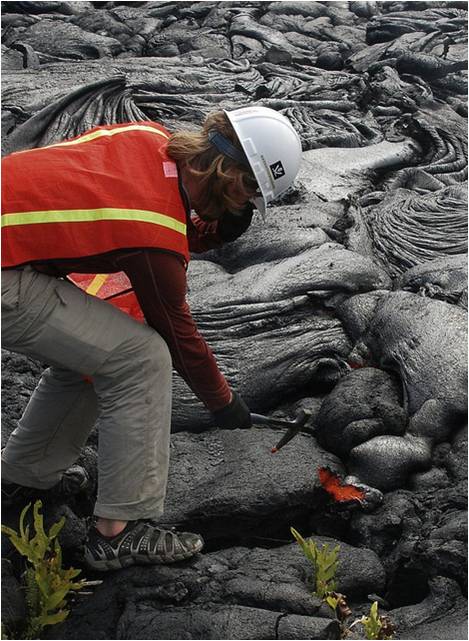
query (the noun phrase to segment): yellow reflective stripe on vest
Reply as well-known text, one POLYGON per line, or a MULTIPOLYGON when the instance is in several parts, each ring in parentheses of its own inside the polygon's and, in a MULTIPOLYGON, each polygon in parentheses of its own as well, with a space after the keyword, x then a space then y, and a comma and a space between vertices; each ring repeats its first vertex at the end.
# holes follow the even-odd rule
POLYGON ((104 129, 95 131, 85 135, 81 136, 75 140, 60 142, 62 143, 57 143, 41 148, 46 148, 60 146, 68 146, 90 141, 103 136, 112 136, 134 130, 146 131, 160 135, 167 139, 170 139, 168 135, 157 129, 146 125, 131 125, 110 130, 104 129))
POLYGON ((45 149, 74 145, 90 141, 100 137, 111 136, 135 130, 145 131, 159 135, 169 140, 169 136, 165 133, 155 128, 145 125, 130 125, 128 126, 122 127, 111 130, 98 130, 81 136, 75 140, 66 141, 31 149, 15 152, 16 154, 38 151, 45 149))
POLYGON ((143 210, 108 208, 98 208, 100 209, 72 210, 57 210, 10 213, 1 215, 2 223, 2 227, 21 225, 52 223, 62 223, 91 222, 105 220, 133 221, 149 223, 165 227, 182 234, 186 236, 186 224, 181 222, 161 213, 143 210))
POLYGON ((93 295, 97 293, 108 278, 109 274, 97 274, 93 279, 86 289, 86 293, 93 295))

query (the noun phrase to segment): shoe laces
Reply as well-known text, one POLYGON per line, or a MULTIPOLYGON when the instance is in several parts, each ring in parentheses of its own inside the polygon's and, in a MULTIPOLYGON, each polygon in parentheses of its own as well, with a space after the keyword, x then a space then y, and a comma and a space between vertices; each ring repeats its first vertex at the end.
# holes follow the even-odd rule
POLYGON ((157 520, 153 519, 142 519, 139 521, 143 522, 153 528, 158 530, 162 532, 169 532, 176 533, 177 535, 176 527, 172 526, 166 526, 158 522, 157 520))

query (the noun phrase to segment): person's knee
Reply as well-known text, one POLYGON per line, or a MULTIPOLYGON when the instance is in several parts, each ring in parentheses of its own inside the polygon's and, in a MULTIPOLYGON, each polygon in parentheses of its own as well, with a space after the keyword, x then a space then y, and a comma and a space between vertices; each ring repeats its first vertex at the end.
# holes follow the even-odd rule
POLYGON ((160 378, 166 374, 171 378, 172 368, 172 361, 170 353, 165 341, 156 331, 147 326, 142 326, 127 342, 124 349, 116 350, 105 362, 93 376, 94 379, 104 377, 108 383, 124 380, 128 386, 134 381, 138 384, 142 376, 148 379, 160 378))
POLYGON ((162 337, 156 332, 154 332, 147 344, 147 351, 146 355, 152 362, 155 369, 172 372, 172 360, 170 352, 166 343, 162 337))
POLYGON ((143 339, 135 346, 130 359, 127 363, 128 368, 134 370, 150 372, 155 375, 167 371, 172 372, 172 361, 170 353, 166 343, 156 331, 152 330, 147 332, 143 339))
POLYGON ((142 384, 142 380, 145 380, 147 385, 156 386, 160 389, 166 389, 171 387, 172 379, 172 359, 168 348, 164 340, 155 332, 141 344, 123 366, 119 370, 116 378, 121 378, 124 374, 127 388, 135 385, 138 389, 142 384))

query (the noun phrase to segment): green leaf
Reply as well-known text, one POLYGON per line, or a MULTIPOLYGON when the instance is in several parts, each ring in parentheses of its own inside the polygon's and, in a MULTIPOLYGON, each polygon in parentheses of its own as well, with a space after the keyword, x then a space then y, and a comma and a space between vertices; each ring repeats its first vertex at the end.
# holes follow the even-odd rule
POLYGON ((2 524, 1 527, 1 531, 10 537, 13 535, 14 536, 18 536, 18 534, 11 528, 2 524))
POLYGON ((22 555, 27 557, 31 562, 34 562, 35 558, 34 552, 27 543, 24 542, 16 533, 12 532, 9 536, 11 542, 18 551, 22 555))
POLYGON ((71 586, 67 585, 61 588, 49 596, 44 606, 47 611, 53 610, 57 608, 61 604, 69 590, 71 586))
POLYGON ((29 541, 29 525, 25 530, 24 524, 25 518, 27 513, 31 506, 31 503, 28 503, 23 509, 20 516, 19 526, 21 538, 26 541, 29 541))
POLYGON ((35 580, 41 592, 46 599, 48 598, 51 590, 50 585, 50 578, 47 574, 47 570, 44 566, 40 566, 35 573, 35 580))
POLYGON ((305 547, 306 543, 302 536, 301 535, 295 528, 291 527, 290 530, 293 535, 300 546, 303 548, 305 547))
POLYGON ((65 517, 62 517, 58 522, 51 526, 51 527, 49 531, 49 540, 51 541, 56 538, 62 529, 65 523, 65 517))
POLYGON ((335 568, 336 564, 337 566, 337 561, 335 560, 329 562, 325 561, 323 565, 323 572, 324 574, 332 572, 334 572, 335 568))
POLYGON ((36 533, 40 533, 45 539, 47 537, 43 528, 43 517, 40 511, 42 508, 42 501, 39 499, 35 501, 33 508, 34 524, 36 533))
POLYGON ((47 536, 44 530, 43 521, 43 515, 39 512, 42 507, 42 500, 37 500, 33 506, 34 520, 35 536, 31 543, 35 542, 36 552, 38 559, 44 558, 46 552, 49 546, 49 541, 47 536))
POLYGON ((73 568, 69 568, 66 572, 66 576, 67 580, 70 580, 78 576, 81 572, 81 570, 80 569, 76 569, 72 567, 73 568))
POLYGON ((56 560, 58 567, 62 567, 62 552, 60 544, 57 538, 54 542, 54 551, 56 558, 56 560))
POLYGON ((46 615, 39 618, 42 626, 51 625, 57 624, 63 622, 67 617, 70 611, 66 610, 60 610, 56 613, 46 615))
POLYGON ((70 590, 74 590, 77 591, 87 586, 88 584, 88 582, 86 580, 82 579, 81 581, 77 582, 70 583, 70 590))
POLYGON ((293 535, 302 549, 304 554, 309 561, 314 565, 315 561, 315 547, 311 545, 312 541, 305 541, 299 532, 292 527, 290 529, 293 535))

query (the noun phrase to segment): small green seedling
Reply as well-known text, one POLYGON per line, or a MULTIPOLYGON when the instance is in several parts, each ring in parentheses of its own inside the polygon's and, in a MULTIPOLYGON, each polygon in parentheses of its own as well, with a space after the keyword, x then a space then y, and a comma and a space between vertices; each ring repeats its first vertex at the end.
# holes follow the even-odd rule
POLYGON ((378 612, 378 603, 376 600, 371 606, 369 616, 363 616, 352 624, 350 628, 359 623, 363 626, 366 638, 367 639, 386 640, 393 639, 394 627, 388 618, 384 616, 380 616, 378 612))
POLYGON ((31 504, 27 505, 22 511, 19 524, 19 533, 2 524, 1 529, 7 535, 19 553, 27 558, 28 564, 24 576, 26 599, 28 614, 28 619, 24 635, 17 638, 36 639, 45 626, 59 623, 65 620, 69 613, 66 601, 67 596, 72 592, 80 590, 84 587, 95 583, 84 580, 74 581, 81 571, 73 568, 66 569, 62 568, 62 551, 57 537, 65 523, 64 516, 50 528, 49 533, 45 533, 41 511, 42 503, 39 499, 34 505, 33 512, 34 535, 30 536, 30 525, 25 526, 25 518, 31 504))
POLYGON ((323 544, 321 548, 311 539, 306 540, 292 527, 291 532, 302 549, 305 556, 312 565, 314 569, 316 589, 313 594, 319 598, 325 600, 329 592, 334 592, 336 588, 335 576, 338 565, 338 555, 340 548, 339 544, 331 550, 329 544, 323 544))

